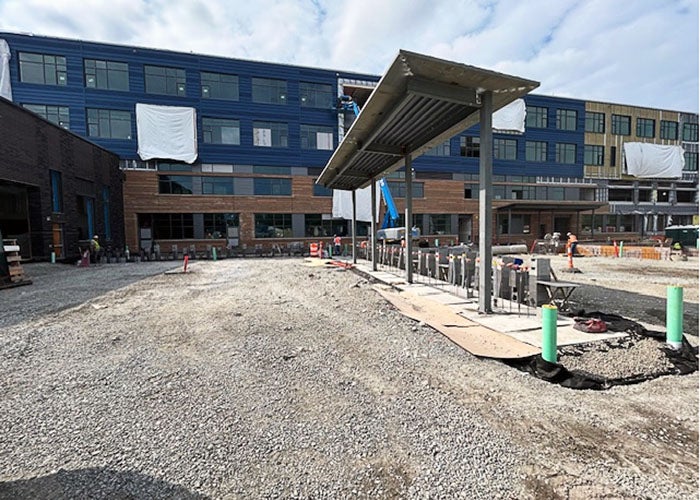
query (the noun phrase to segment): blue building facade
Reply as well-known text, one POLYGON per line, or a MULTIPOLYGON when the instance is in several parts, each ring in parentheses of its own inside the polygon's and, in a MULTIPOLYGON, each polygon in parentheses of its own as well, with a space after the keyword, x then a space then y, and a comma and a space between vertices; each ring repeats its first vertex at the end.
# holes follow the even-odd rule
MULTIPOLYGON (((13 101, 119 155, 126 178, 124 189, 126 240, 132 246, 146 248, 156 240, 164 244, 197 245, 212 240, 231 247, 286 243, 305 239, 347 234, 347 222, 332 219, 330 192, 312 183, 338 144, 349 119, 335 106, 338 95, 350 95, 362 106, 380 77, 372 75, 48 37, 1 33, 11 50, 10 71, 13 101), (144 162, 139 158, 135 107, 137 103, 195 108, 197 119, 198 158, 192 165, 166 159, 144 162)), ((583 228, 580 207, 588 202, 605 202, 609 178, 586 176, 587 103, 582 100, 528 94, 525 133, 499 132, 494 133, 494 173, 496 218, 498 241, 524 241, 543 236, 544 232, 583 228), (544 200, 551 211, 561 202, 555 212, 541 214, 544 200), (567 211, 565 201, 579 204, 567 211)), ((471 240, 478 214, 479 131, 476 126, 413 161, 416 197, 414 222, 427 235, 453 240, 471 240)), ((402 209, 400 171, 388 180, 402 209)), ((602 225, 591 212, 587 228, 602 225)))

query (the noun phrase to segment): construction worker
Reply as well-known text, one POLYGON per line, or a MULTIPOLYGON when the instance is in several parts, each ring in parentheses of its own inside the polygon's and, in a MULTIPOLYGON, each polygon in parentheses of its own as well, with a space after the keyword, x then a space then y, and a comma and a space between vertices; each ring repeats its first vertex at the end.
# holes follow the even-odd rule
POLYGON ((577 237, 574 233, 568 232, 567 235, 568 238, 567 243, 570 245, 572 254, 574 255, 577 253, 576 249, 578 242, 577 237))
POLYGON ((90 253, 92 257, 93 262, 97 263, 100 255, 101 248, 99 243, 99 239, 98 235, 94 235, 90 241, 90 253))
POLYGON ((333 241, 334 247, 334 255, 338 256, 341 252, 341 237, 337 235, 334 235, 333 241))

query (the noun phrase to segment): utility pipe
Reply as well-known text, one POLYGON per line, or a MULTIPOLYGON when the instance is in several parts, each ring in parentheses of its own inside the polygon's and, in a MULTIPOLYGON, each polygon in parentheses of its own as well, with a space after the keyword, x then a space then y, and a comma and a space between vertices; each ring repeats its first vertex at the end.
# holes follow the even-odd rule
POLYGON ((666 327, 667 331, 666 336, 666 341, 669 346, 674 349, 680 349, 682 345, 683 325, 683 288, 680 286, 667 286, 667 304, 666 327))
POLYGON ((544 360, 553 363, 557 363, 557 324, 558 310, 556 306, 548 304, 542 305, 542 330, 543 334, 542 347, 542 356, 544 360))

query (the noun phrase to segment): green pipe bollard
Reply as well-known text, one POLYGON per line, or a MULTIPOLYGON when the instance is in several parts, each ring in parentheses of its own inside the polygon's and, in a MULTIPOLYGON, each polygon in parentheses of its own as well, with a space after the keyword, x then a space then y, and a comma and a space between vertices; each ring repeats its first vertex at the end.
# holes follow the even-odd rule
POLYGON ((683 288, 680 286, 667 286, 667 292, 666 339, 667 344, 674 349, 680 349, 682 345, 683 327, 683 288))
POLYGON ((216 261, 217 259, 217 252, 216 247, 212 247, 212 257, 213 261, 216 261))
POLYGON ((622 258, 623 256, 624 242, 622 241, 620 241, 619 250, 619 257, 622 258))
POLYGON ((55 252, 52 251, 50 256, 51 258, 51 264, 55 264, 56 262, 56 256, 55 252))
POLYGON ((543 333, 542 350, 542 356, 544 360, 553 363, 557 363, 557 324, 558 310, 556 306, 547 304, 542 306, 542 329, 543 333))

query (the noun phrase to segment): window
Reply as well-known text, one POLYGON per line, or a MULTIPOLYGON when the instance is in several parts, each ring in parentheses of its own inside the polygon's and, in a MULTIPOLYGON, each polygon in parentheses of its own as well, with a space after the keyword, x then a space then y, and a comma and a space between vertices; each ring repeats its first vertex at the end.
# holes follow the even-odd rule
POLYGON ((637 122, 636 133, 637 137, 651 138, 655 137, 655 120, 651 119, 641 118, 637 118, 637 122))
POLYGON ((291 196, 291 179, 287 178, 254 178, 254 195, 269 196, 291 196))
POLYGON ((271 175, 290 175, 290 167, 284 166, 261 166, 255 165, 252 170, 254 174, 271 175))
POLYGON ((178 239, 191 239, 194 237, 193 220, 193 214, 152 214, 153 226, 153 238, 157 240, 178 239))
POLYGON ((600 133, 605 133, 605 114, 597 112, 585 111, 585 132, 600 133))
POLYGON ((193 191, 193 176, 166 175, 159 175, 159 194, 180 194, 191 195, 193 191))
POLYGON ((608 201, 629 202, 633 202, 633 189, 616 189, 610 188, 608 191, 608 201))
POLYGON ((256 103, 281 104, 286 104, 287 98, 287 82, 283 80, 279 80, 263 78, 252 78, 252 100, 256 103))
POLYGON ((319 184, 314 183, 313 186, 313 196, 320 196, 329 197, 333 195, 333 190, 319 184))
POLYGON ((526 161, 535 162, 545 162, 547 159, 547 143, 538 141, 526 141, 526 161))
POLYGON ((51 188, 52 211, 58 213, 63 212, 63 204, 62 181, 62 175, 60 171, 50 170, 51 188))
POLYGON ((685 160, 685 164, 683 170, 691 172, 698 172, 698 152, 685 152, 684 155, 685 160))
POLYGON ((494 159, 505 160, 515 160, 517 155, 517 141, 512 139, 494 139, 494 159))
POLYGON ((612 166, 612 167, 616 166, 617 150, 616 146, 611 146, 610 151, 610 166, 612 166))
POLYGON ((612 134, 617 135, 623 135, 627 136, 631 134, 631 117, 629 116, 612 114, 612 134))
POLYGON ((698 142, 698 123, 683 123, 683 141, 692 142, 698 142))
POLYGON ((105 237, 107 241, 111 240, 111 233, 110 210, 110 190, 109 186, 103 186, 102 194, 103 210, 104 223, 105 237))
POLYGON ((128 111, 122 111, 112 110, 87 108, 88 135, 92 137, 108 138, 113 139, 131 139, 131 113, 128 111))
POLYGON ((23 107, 41 116, 45 119, 67 130, 69 129, 69 108, 62 106, 44 105, 28 104, 24 104, 23 107))
POLYGON ((547 128, 548 124, 547 115, 548 110, 546 107, 528 106, 526 108, 526 126, 534 128, 547 128))
POLYGON ((444 142, 432 148, 424 153, 425 156, 439 156, 441 157, 450 156, 450 141, 449 139, 444 142))
POLYGON ((255 238, 269 238, 292 237, 292 218, 291 214, 263 213, 263 214, 254 214, 255 230, 255 238))
POLYGON ((84 69, 85 87, 110 90, 129 91, 129 77, 128 64, 124 63, 104 60, 84 59, 84 69))
POLYGON ((176 163, 157 161, 157 170, 162 171, 179 171, 192 172, 192 165, 184 163, 176 163))
POLYGON ((265 122, 253 121, 253 138, 254 146, 269 147, 288 147, 288 128, 287 123, 265 122))
POLYGON ((301 124, 300 129, 301 148, 304 149, 329 150, 333 150, 333 130, 331 127, 314 125, 307 125, 301 124))
POLYGON ((234 195, 234 177, 216 177, 202 176, 202 194, 207 195, 234 195))
POLYGON ((528 234, 530 231, 530 214, 499 214, 497 224, 498 222, 499 234, 521 234, 519 233, 528 234))
POLYGON ((464 199, 479 199, 479 184, 465 183, 464 186, 464 199))
POLYGON ((186 96, 186 75, 185 70, 181 69, 166 67, 154 66, 144 65, 145 83, 145 93, 179 96, 186 96))
POLYGON ((604 165, 604 146, 596 145, 584 145, 584 165, 599 166, 604 165))
POLYGON ((557 143, 556 146, 555 160, 557 163, 570 164, 576 164, 576 144, 557 143))
POLYGON ((452 219, 450 214, 428 214, 428 234, 435 235, 450 234, 452 233, 451 220, 452 219))
POLYGON ((201 72, 201 94, 202 98, 216 99, 238 101, 239 99, 239 83, 238 76, 218 73, 201 72))
POLYGON ((573 110, 563 109, 556 109, 556 128, 559 130, 575 131, 577 129, 576 125, 577 119, 577 111, 573 110))
POLYGON ((334 232, 333 221, 329 216, 324 217, 322 214, 305 214, 305 236, 310 237, 328 237, 339 233, 334 232))
POLYGON ((240 145, 240 126, 238 120, 220 119, 203 117, 202 122, 203 142, 210 144, 240 145))
POLYGON ((678 122, 674 121, 661 120, 660 127, 660 139, 677 140, 678 138, 678 122))
POLYGON ((239 227, 239 214, 235 213, 205 213, 203 216, 204 234, 211 238, 226 238, 228 234, 228 227, 239 227))
POLYGON ((480 137, 460 137, 460 154, 461 156, 478 158, 480 155, 480 137))
MULTIPOLYGON (((388 181, 387 183, 391 193, 394 198, 406 198, 406 189, 405 182, 392 181, 388 181)), ((424 198, 424 183, 420 182, 412 182, 412 198, 424 198)))
POLYGON ((67 85, 67 78, 66 61, 65 57, 52 55, 19 52, 20 79, 22 82, 29 83, 52 85, 67 85))
POLYGON ((325 108, 332 108, 334 100, 332 85, 304 82, 299 82, 300 98, 301 107, 325 108))

